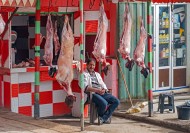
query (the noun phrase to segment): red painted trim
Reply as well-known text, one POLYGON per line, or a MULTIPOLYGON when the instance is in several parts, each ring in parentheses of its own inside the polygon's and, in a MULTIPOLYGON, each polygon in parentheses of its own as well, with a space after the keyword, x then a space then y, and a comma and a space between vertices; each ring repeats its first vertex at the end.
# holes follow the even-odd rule
POLYGON ((148 52, 152 52, 152 38, 148 37, 148 46, 149 44, 148 48, 148 52))
POLYGON ((76 11, 78 12, 74 12, 74 19, 78 19, 76 18, 80 17, 80 11, 76 11))
POLYGON ((40 17, 39 13, 40 15, 40 10, 36 10, 36 18, 35 16, 36 20, 36 21, 40 21, 40 17))
POLYGON ((153 93, 151 89, 149 90, 148 91, 148 101, 152 101, 153 99, 153 93))
POLYGON ((148 62, 148 66, 150 69, 150 73, 152 73, 152 63, 150 62, 148 62))
POLYGON ((147 18, 147 24, 152 24, 152 15, 148 15, 147 18))
POLYGON ((40 46, 40 34, 35 34, 35 43, 36 45, 34 46, 40 46))
POLYGON ((35 57, 35 71, 39 71, 40 69, 40 57, 36 56, 35 57))

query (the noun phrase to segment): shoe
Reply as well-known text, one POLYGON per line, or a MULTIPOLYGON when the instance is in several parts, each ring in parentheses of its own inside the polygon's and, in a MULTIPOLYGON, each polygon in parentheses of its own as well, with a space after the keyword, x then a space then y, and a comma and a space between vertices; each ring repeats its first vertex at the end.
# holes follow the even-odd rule
POLYGON ((73 95, 68 95, 67 97, 66 95, 65 102, 66 103, 68 107, 72 108, 73 107, 73 103, 76 101, 76 97, 73 95))
POLYGON ((97 124, 102 125, 104 122, 103 118, 99 116, 99 123, 97 124))
POLYGON ((103 123, 110 124, 111 122, 111 117, 110 117, 103 123))

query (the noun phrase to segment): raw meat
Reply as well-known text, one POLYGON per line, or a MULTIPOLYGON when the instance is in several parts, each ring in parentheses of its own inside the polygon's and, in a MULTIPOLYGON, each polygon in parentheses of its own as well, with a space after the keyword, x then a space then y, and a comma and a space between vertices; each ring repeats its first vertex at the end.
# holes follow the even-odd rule
POLYGON ((146 79, 148 75, 150 70, 149 69, 149 68, 145 66, 144 60, 145 54, 145 42, 147 38, 147 33, 144 27, 143 20, 144 19, 140 18, 141 23, 140 30, 140 37, 135 50, 134 49, 133 57, 136 63, 136 64, 142 68, 141 72, 144 76, 146 79))
POLYGON ((46 40, 44 48, 45 52, 44 56, 43 56, 45 63, 51 67, 52 67, 53 53, 53 27, 51 19, 51 17, 52 16, 48 15, 46 27, 46 40))
POLYGON ((144 27, 143 21, 142 17, 141 19, 140 22, 141 20, 140 33, 140 37, 137 45, 134 51, 134 59, 137 65, 143 68, 144 68, 146 67, 144 63, 145 51, 145 42, 147 38, 147 33, 144 27))
POLYGON ((74 39, 72 30, 69 23, 69 19, 67 15, 65 17, 65 21, 64 26, 62 31, 62 35, 61 48, 60 53, 57 64, 58 66, 58 72, 56 76, 56 78, 61 87, 66 91, 68 95, 65 100, 66 104, 72 107, 72 102, 76 100, 76 98, 73 93, 71 87, 71 82, 73 79, 73 66, 72 68, 73 57, 74 39))
POLYGON ((98 30, 96 38, 94 44, 94 51, 92 52, 94 56, 98 62, 105 63, 106 61, 105 57, 106 55, 107 48, 106 47, 107 34, 108 24, 108 20, 106 14, 104 10, 104 8, 103 3, 100 7, 100 14, 98 22, 98 30))
POLYGON ((120 39, 120 46, 118 50, 120 54, 121 54, 123 59, 131 60, 130 56, 131 42, 131 30, 132 24, 131 13, 130 15, 128 4, 126 4, 126 6, 123 18, 123 30, 122 35, 120 39))
POLYGON ((118 50, 118 51, 121 55, 123 59, 127 60, 127 62, 125 66, 130 70, 128 71, 131 71, 133 67, 134 63, 134 60, 130 58, 131 42, 131 36, 132 20, 128 5, 127 3, 126 6, 123 18, 123 30, 122 35, 120 39, 120 46, 118 50))
POLYGON ((106 62, 106 58, 105 58, 107 50, 106 43, 107 37, 108 21, 106 14, 104 10, 104 7, 103 2, 100 7, 100 11, 99 12, 100 14, 98 22, 98 30, 97 35, 95 39, 94 45, 93 49, 94 48, 93 52, 92 52, 94 56, 98 62, 102 63, 103 67, 102 71, 107 75, 108 67, 110 64, 106 62))

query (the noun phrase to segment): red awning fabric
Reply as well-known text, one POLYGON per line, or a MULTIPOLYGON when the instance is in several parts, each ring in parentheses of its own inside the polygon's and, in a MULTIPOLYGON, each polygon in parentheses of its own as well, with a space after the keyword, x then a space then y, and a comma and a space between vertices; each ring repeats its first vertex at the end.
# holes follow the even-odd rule
POLYGON ((11 7, 35 7, 36 3, 36 0, 0 0, 0 6, 5 6, 8 7, 6 6, 11 7))

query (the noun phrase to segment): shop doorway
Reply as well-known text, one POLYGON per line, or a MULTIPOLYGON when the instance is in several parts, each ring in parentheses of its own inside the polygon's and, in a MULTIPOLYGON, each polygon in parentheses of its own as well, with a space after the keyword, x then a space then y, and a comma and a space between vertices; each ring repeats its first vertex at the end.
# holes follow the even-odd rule
POLYGON ((179 88, 183 88, 186 87, 186 47, 187 49, 186 42, 186 5, 184 4, 167 4, 163 5, 157 4, 159 5, 153 5, 152 9, 153 13, 153 43, 153 89, 154 91, 165 90, 171 90, 179 88))

